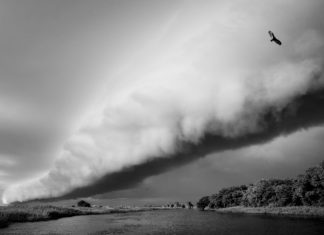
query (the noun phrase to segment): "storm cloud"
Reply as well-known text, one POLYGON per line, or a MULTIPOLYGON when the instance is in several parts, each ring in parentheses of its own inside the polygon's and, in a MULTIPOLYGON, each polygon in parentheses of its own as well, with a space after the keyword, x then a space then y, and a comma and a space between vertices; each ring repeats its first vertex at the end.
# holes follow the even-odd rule
MULTIPOLYGON (((293 1, 270 1, 266 3, 235 1, 229 4, 225 1, 196 3, 189 1, 178 4, 164 15, 155 28, 150 28, 151 37, 136 42, 140 47, 132 49, 127 59, 118 61, 118 70, 109 75, 109 81, 104 89, 96 87, 100 94, 97 102, 85 110, 82 118, 76 118, 78 126, 69 136, 60 150, 56 144, 56 156, 47 164, 52 166, 40 176, 27 178, 6 186, 2 198, 5 203, 41 198, 86 196, 130 187, 147 177, 191 161, 210 153, 263 143, 283 134, 288 134, 300 129, 323 124, 323 91, 324 87, 323 66, 323 18, 320 9, 324 6, 321 1, 301 2, 297 4, 293 1), (273 30, 283 43, 281 47, 271 43, 267 33, 269 29, 273 30)), ((56 140, 45 140, 40 133, 33 142, 47 150, 46 143, 52 143, 56 140)), ((126 12, 127 6, 119 8, 120 13, 126 12)), ((64 96, 61 101, 56 103, 58 108, 64 102, 64 96)), ((45 135, 52 138, 57 134, 45 135)), ((30 120, 38 120, 31 116, 30 120)))

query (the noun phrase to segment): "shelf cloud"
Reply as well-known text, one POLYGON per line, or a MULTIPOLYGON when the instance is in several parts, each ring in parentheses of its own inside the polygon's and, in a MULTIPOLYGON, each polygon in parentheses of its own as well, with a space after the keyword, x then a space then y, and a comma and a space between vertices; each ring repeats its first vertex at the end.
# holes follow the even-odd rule
POLYGON ((320 9, 324 7, 322 1, 310 1, 297 4, 293 1, 269 1, 265 3, 236 1, 229 3, 222 1, 215 3, 204 1, 200 3, 191 1, 179 4, 166 14, 156 28, 150 29, 150 37, 141 39, 137 42, 140 47, 131 50, 125 60, 118 62, 119 69, 107 83, 107 89, 103 89, 101 99, 93 107, 88 109, 78 127, 67 139, 53 160, 50 169, 45 171, 42 176, 31 177, 26 180, 18 180, 5 188, 2 197, 4 203, 37 199, 60 197, 66 198, 86 196, 132 187, 147 177, 160 173, 211 153, 264 143, 281 135, 286 135, 303 128, 320 125, 324 120, 323 104, 324 100, 324 87, 323 64, 324 46, 323 17, 320 9), (280 40, 282 47, 271 43, 267 32, 271 29, 280 40), (109 85, 115 81, 114 86, 109 85))

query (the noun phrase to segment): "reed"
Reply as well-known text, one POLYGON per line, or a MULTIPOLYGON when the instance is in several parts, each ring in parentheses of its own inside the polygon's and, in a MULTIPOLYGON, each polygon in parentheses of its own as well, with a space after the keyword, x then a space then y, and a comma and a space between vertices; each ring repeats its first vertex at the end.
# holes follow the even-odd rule
POLYGON ((239 213, 256 214, 277 215, 285 216, 302 217, 309 217, 324 218, 324 207, 304 206, 279 207, 253 207, 235 206, 237 207, 232 207, 217 209, 213 209, 217 212, 222 213, 239 213))
POLYGON ((0 207, 0 227, 4 227, 13 222, 27 222, 47 220, 56 219, 64 217, 68 217, 72 216, 86 214, 83 211, 70 208, 59 207, 48 205, 39 205, 35 206, 23 205, 16 205, 14 206, 0 207))

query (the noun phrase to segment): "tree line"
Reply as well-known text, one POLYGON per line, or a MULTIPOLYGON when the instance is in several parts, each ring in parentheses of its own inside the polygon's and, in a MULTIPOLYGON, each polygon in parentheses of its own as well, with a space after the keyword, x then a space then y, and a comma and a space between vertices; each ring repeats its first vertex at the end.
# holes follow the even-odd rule
POLYGON ((300 175, 292 179, 262 179, 254 184, 228 187, 222 189, 217 193, 210 196, 203 196, 197 203, 197 207, 203 210, 207 207, 212 208, 221 208, 237 206, 256 207, 273 206, 273 207, 296 206, 324 206, 324 160, 319 165, 307 169, 304 174, 300 175))

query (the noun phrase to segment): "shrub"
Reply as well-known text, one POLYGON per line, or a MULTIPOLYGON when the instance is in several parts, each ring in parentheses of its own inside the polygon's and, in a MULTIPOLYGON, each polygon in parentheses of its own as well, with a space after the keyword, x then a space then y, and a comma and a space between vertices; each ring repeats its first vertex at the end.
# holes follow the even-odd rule
POLYGON ((204 210, 210 203, 209 197, 207 196, 203 197, 197 202, 197 208, 201 209, 199 210, 204 210))
POLYGON ((244 185, 235 187, 222 188, 217 194, 214 194, 209 197, 208 196, 201 198, 197 204, 198 208, 203 210, 207 205, 211 208, 218 208, 231 207, 241 205, 253 207, 269 206, 273 207, 278 206, 324 206, 324 161, 317 166, 309 168, 304 175, 299 175, 295 180, 287 179, 284 180, 280 179, 269 179, 267 180, 263 179, 254 184, 250 184, 249 186, 244 185))
POLYGON ((91 204, 83 200, 82 200, 78 202, 77 205, 79 207, 91 207, 91 204))

